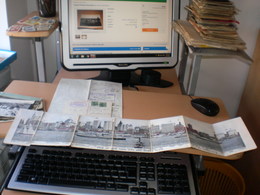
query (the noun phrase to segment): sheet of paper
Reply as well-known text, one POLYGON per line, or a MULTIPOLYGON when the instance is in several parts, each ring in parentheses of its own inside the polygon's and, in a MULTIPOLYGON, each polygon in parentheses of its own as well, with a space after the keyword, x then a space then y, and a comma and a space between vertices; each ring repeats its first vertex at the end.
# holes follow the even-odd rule
POLYGON ((122 84, 120 83, 103 81, 91 80, 90 92, 88 98, 88 100, 104 101, 108 102, 112 102, 112 117, 122 117, 122 84))
POLYGON ((90 80, 72 79, 61 79, 61 80, 56 90, 49 109, 48 112, 67 114, 73 114, 84 115, 103 116, 122 117, 122 84, 118 83, 103 81, 90 80), (104 107, 100 107, 95 110, 93 110, 92 104, 88 102, 94 102, 92 101, 102 102, 108 106, 104 107), (110 104, 113 107, 110 110, 110 104))
POLYGON ((58 85, 50 105, 48 112, 66 114, 72 114, 74 113, 80 115, 86 115, 87 113, 87 98, 89 93, 90 85, 90 81, 86 80, 76 79, 61 79, 61 80, 58 85))

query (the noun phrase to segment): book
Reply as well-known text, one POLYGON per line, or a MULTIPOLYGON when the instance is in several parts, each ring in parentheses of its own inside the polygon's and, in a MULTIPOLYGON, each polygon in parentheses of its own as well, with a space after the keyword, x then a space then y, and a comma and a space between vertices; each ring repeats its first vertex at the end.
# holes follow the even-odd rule
POLYGON ((20 108, 27 109, 40 110, 44 110, 44 100, 40 98, 15 94, 3 92, 0 92, 0 122, 5 122, 12 121, 15 117, 20 108))
POLYGON ((234 41, 230 40, 229 42, 229 40, 222 41, 220 40, 216 41, 217 38, 215 36, 214 40, 212 39, 204 38, 199 34, 201 33, 197 32, 193 25, 188 21, 179 20, 175 20, 177 21, 174 21, 173 26, 174 30, 180 34, 183 38, 185 42, 188 46, 191 46, 199 48, 214 48, 231 50, 236 51, 241 51, 245 49, 245 45, 242 43, 234 41), (230 44, 230 41, 232 42, 232 44, 230 44))
POLYGON ((148 120, 133 119, 110 117, 96 117, 84 115, 68 114, 59 114, 47 112, 21 109, 17 115, 7 135, 4 140, 5 144, 21 145, 26 146, 33 145, 56 146, 61 146, 103 150, 152 153, 187 148, 191 148, 223 156, 227 156, 255 149, 256 145, 244 123, 240 117, 212 124, 207 123, 183 116, 177 116, 148 120))

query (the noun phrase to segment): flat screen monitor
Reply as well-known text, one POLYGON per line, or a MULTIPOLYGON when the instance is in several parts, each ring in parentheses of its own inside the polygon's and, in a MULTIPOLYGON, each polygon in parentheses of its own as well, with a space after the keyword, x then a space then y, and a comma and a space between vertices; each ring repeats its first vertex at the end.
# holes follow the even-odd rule
MULTIPOLYGON (((128 74, 132 71, 138 69, 172 68, 177 64, 178 58, 178 35, 172 29, 172 21, 179 18, 179 0, 61 0, 61 20, 62 42, 62 61, 65 68, 69 70, 108 70, 109 74, 118 73, 125 79, 124 73, 128 74)), ((149 74, 156 76, 153 72, 145 71, 149 74)))

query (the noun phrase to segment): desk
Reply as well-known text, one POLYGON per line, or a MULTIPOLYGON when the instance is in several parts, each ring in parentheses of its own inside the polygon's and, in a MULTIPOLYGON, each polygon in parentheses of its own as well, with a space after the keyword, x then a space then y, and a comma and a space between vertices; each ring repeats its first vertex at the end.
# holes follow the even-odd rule
MULTIPOLYGON (((183 115, 199 120, 211 123, 213 123, 225 120, 229 118, 228 114, 223 103, 220 99, 212 99, 219 104, 220 108, 220 113, 215 117, 209 117, 202 114, 197 111, 191 106, 190 101, 191 100, 189 96, 187 96, 176 94, 170 94, 151 92, 134 91, 128 90, 123 90, 123 118, 146 119, 150 119, 166 117, 179 115, 183 115)), ((58 83, 49 84, 51 83, 44 83, 25 81, 19 81, 15 80, 6 88, 5 92, 14 93, 38 97, 42 97, 45 101, 47 110, 49 106, 54 93, 58 83)), ((242 154, 238 154, 226 157, 224 157, 193 149, 180 149, 175 151, 177 152, 188 153, 226 159, 233 160, 241 158, 242 154)), ((4 137, 9 129, 11 123, 2 123, 0 126, 0 137, 4 137)), ((33 194, 29 193, 16 192, 9 190, 4 190, 2 195, 18 195, 33 194)))
MULTIPOLYGON (((190 101, 191 100, 189 96, 180 95, 176 94, 168 94, 149 92, 133 91, 127 90, 123 90, 123 118, 144 119, 152 119, 159 118, 182 115, 206 122, 211 123, 219 122, 228 119, 229 117, 223 102, 219 99, 215 98, 212 99, 217 102, 220 107, 220 112, 217 116, 213 117, 209 117, 204 115, 200 113, 191 106, 190 101)), ((19 81, 15 80, 6 88, 5 92, 14 93, 38 97, 42 97, 45 101, 47 110, 49 106, 54 93, 57 86, 57 84, 44 83, 25 81, 19 81)), ((224 157, 208 153, 193 149, 181 149, 177 152, 189 153, 208 156, 227 159, 237 159, 241 157, 241 154, 231 155, 233 156, 224 157)), ((4 137, 8 131, 10 127, 11 123, 0 123, 0 137, 4 137)))
MULTIPOLYGON (((7 35, 11 37, 25 37, 34 38, 35 44, 36 55, 37 65, 38 77, 38 81, 43 82, 45 82, 46 81, 45 68, 44 51, 43 46, 43 38, 49 37, 54 31, 58 26, 58 22, 56 20, 56 23, 47 31, 26 32, 18 31, 20 32, 7 32, 7 35)), ((38 14, 37 10, 36 12, 33 12, 21 20, 25 20, 34 16, 38 15, 38 14)))

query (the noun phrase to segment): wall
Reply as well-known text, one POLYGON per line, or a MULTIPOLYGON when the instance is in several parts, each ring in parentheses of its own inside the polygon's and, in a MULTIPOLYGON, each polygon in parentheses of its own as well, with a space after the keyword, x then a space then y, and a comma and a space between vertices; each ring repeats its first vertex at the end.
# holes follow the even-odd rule
MULTIPOLYGON (((202 59, 201 68, 195 95, 200 96, 216 97, 221 98, 224 102, 227 109, 231 117, 236 116, 237 110, 244 87, 245 83, 248 73, 249 69, 249 65, 236 59, 227 58, 223 59, 209 58, 202 59)), ((233 0, 234 5, 241 11, 236 15, 236 19, 240 21, 240 23, 238 26, 238 32, 241 38, 246 42, 247 48, 246 53, 251 57, 252 57, 256 42, 258 31, 260 27, 260 11, 260 5, 259 0, 233 0)), ((182 4, 187 4, 188 0, 181 0, 182 4)), ((182 18, 185 18, 185 16, 182 11, 182 18)))
POLYGON ((259 182, 260 180, 260 171, 259 167, 260 157, 260 130, 259 132, 260 122, 259 118, 260 112, 260 76, 259 78, 260 70, 260 29, 259 31, 258 38, 256 47, 254 51, 253 59, 254 61, 251 66, 250 69, 245 88, 243 93, 238 111, 238 115, 242 117, 250 132, 250 133, 254 140, 258 148, 252 151, 248 152, 240 159, 236 161, 229 162, 238 169, 243 176, 245 180, 246 186, 246 195, 256 194, 260 194, 259 182))
POLYGON ((0 36, 1 38, 0 49, 10 50, 10 43, 9 38, 6 34, 6 29, 8 28, 7 19, 6 21, 7 17, 7 13, 5 7, 6 7, 6 3, 5 0, 0 0, 0 25, 1 23, 0 28, 0 36))

